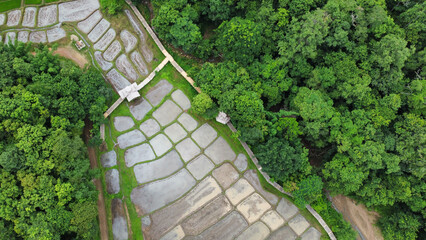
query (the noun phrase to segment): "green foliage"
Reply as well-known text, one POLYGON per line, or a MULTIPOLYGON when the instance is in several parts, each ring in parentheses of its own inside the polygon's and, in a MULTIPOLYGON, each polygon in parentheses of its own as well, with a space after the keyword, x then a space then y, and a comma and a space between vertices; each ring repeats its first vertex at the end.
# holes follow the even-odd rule
POLYGON ((257 158, 258 158, 263 170, 273 178, 283 182, 292 181, 297 181, 310 173, 311 169, 308 160, 308 151, 298 141, 290 142, 286 140, 277 138, 272 138, 263 144, 255 148, 257 158))
POLYGON ((331 229, 337 239, 347 240, 351 240, 356 239, 357 233, 352 228, 350 224, 344 220, 342 214, 338 212, 331 206, 331 202, 323 195, 311 204, 311 205, 320 215, 331 229))
POLYGON ((372 86, 374 86, 380 91, 386 94, 400 92, 405 84, 407 83, 403 76, 403 74, 401 70, 405 62, 412 52, 406 48, 407 42, 402 38, 392 34, 384 36, 379 42, 373 42, 373 53, 370 58, 373 65, 372 74, 372 86))
POLYGON ((218 39, 216 41, 216 45, 218 49, 223 55, 225 59, 230 60, 234 60, 239 62, 245 65, 246 64, 252 62, 255 58, 259 56, 262 50, 262 45, 264 40, 262 34, 262 29, 255 22, 245 19, 236 17, 231 20, 223 22, 217 30, 219 33, 218 39))
POLYGON ((4 12, 10 10, 18 8, 21 6, 21 1, 19 0, 5 0, 0 2, 0 12, 4 12))
POLYGON ((277 127, 276 127, 278 131, 283 131, 283 137, 288 140, 293 140, 297 138, 298 136, 302 134, 302 132, 299 127, 297 120, 294 118, 280 118, 277 124, 277 127))
POLYGON ((175 45, 181 47, 186 52, 194 53, 196 49, 196 45, 201 41, 201 34, 199 29, 197 25, 195 25, 192 21, 187 18, 178 18, 175 24, 171 26, 170 31, 167 38, 175 45))
POLYGON ((201 34, 200 27, 194 23, 199 18, 199 14, 192 5, 188 4, 186 0, 183 0, 174 2, 174 1, 162 3, 159 9, 158 15, 153 19, 153 25, 160 37, 164 38, 175 46, 181 48, 186 52, 191 53, 204 58, 209 57, 211 49, 207 41, 203 41, 201 34))
POLYGON ((221 21, 229 19, 231 14, 231 11, 233 11, 232 6, 232 1, 220 0, 206 0, 208 1, 203 1, 201 5, 202 11, 203 14, 207 15, 208 18, 213 21, 221 21))
POLYGON ((402 119, 395 124, 395 132, 397 136, 395 143, 395 149, 400 155, 401 162, 405 164, 407 169, 405 170, 412 173, 417 178, 423 179, 426 174, 426 160, 424 157, 424 153, 425 149, 423 147, 426 143, 426 123, 425 119, 415 114, 405 114, 402 119))
POLYGON ((330 98, 319 91, 306 88, 300 88, 297 96, 293 99, 293 103, 296 109, 299 113, 303 120, 303 131, 305 135, 319 147, 323 147, 329 139, 331 121, 335 112, 333 106, 333 102, 330 98))
POLYGON ((108 13, 108 14, 113 15, 118 14, 116 13, 120 12, 124 5, 124 1, 122 0, 100 0, 100 4, 102 9, 108 13))
POLYGON ((76 203, 71 207, 73 215, 73 217, 70 222, 71 224, 70 229, 75 232, 84 239, 88 239, 94 236, 98 235, 97 221, 96 223, 98 213, 97 206, 96 202, 92 201, 85 202, 80 202, 76 203))
POLYGON ((291 23, 285 40, 279 42, 279 53, 284 58, 286 63, 292 61, 298 55, 304 58, 310 58, 312 59, 316 57, 318 52, 317 49, 324 41, 329 31, 331 19, 326 11, 318 9, 303 16, 302 20, 293 19, 292 23, 291 23))
POLYGON ((313 202, 317 200, 322 194, 323 183, 320 177, 316 175, 311 175, 300 181, 297 186, 299 188, 292 193, 294 197, 295 201, 295 202, 300 208, 304 208, 304 206, 313 202))
POLYGON ((310 10, 314 5, 314 0, 291 0, 288 5, 289 7, 289 11, 292 17, 293 16, 299 16, 304 14, 310 10))
MULTIPOLYGON (((203 113, 223 111, 230 115, 241 139, 251 146, 266 172, 290 189, 303 182, 310 173, 307 150, 302 145, 309 148, 311 160, 317 167, 316 172, 324 181, 325 188, 335 193, 340 193, 354 197, 369 207, 396 209, 400 206, 421 223, 425 221, 426 195, 424 147, 426 130, 425 119, 426 38, 424 21, 426 14, 424 1, 370 0, 290 0, 266 1, 238 0, 234 1, 216 0, 177 0, 171 1, 155 0, 156 15, 154 25, 158 34, 175 45, 204 58, 214 56, 209 63, 205 63, 193 77, 196 83, 212 100, 212 106, 203 113), (179 35, 184 29, 187 35, 179 35)), ((331 226, 339 239, 353 239, 355 234, 346 223, 327 206, 317 202, 322 215, 331 226)), ((421 239, 424 233, 417 224, 410 224, 409 232, 418 232, 421 239)), ((25 77, 27 66, 16 60, 15 65, 25 77)), ((43 109, 28 111, 26 107, 21 110, 28 115, 25 121, 31 121, 30 115, 43 109)), ((414 235, 391 235, 388 229, 387 238, 410 238, 414 235)), ((17 128, 14 122, 6 125, 10 129, 17 128)), ((301 202, 313 200, 304 198, 302 193, 299 198, 301 202)), ((394 220, 387 229, 398 227, 394 220)), ((29 95, 25 97, 30 103, 33 96, 29 95)), ((14 157, 13 150, 8 149, 8 154, 14 157)), ((0 68, 9 69, 9 65, 3 64, 0 68)), ((4 78, 8 82, 16 79, 4 78)), ((386 211, 384 217, 391 215, 386 211)), ((30 134, 36 139, 37 134, 30 134)), ((52 66, 52 71, 58 71, 52 66)))
POLYGON ((87 150, 80 136, 84 125, 83 119, 87 118, 93 121, 93 125, 98 129, 108 100, 112 95, 111 91, 105 84, 101 75, 93 70, 83 71, 69 61, 60 61, 58 57, 53 55, 46 46, 39 45, 35 55, 31 55, 29 45, 21 44, 6 46, 0 43, 0 65, 10 65, 0 71, 0 155, 0 239, 61 239, 65 238, 92 239, 97 237, 96 204, 97 192, 91 181, 95 174, 90 170, 90 163, 87 157, 87 150))
POLYGON ((240 91, 236 90, 234 91, 230 91, 219 100, 220 110, 226 113, 233 119, 238 121, 239 126, 246 127, 254 127, 259 125, 264 117, 264 110, 263 103, 255 92, 247 91, 240 91))
POLYGON ((288 11, 284 8, 279 8, 277 12, 276 19, 277 17, 277 26, 281 28, 282 27, 286 26, 289 22, 289 16, 288 11))
POLYGON ((384 239, 405 240, 413 240, 417 239, 417 233, 419 228, 421 224, 416 216, 408 212, 409 213, 401 211, 401 210, 386 216, 380 219, 379 223, 382 228, 384 239))
POLYGON ((194 97, 192 104, 192 108, 194 111, 196 113, 200 115, 204 114, 207 110, 213 106, 213 102, 211 98, 205 93, 201 93, 194 97))

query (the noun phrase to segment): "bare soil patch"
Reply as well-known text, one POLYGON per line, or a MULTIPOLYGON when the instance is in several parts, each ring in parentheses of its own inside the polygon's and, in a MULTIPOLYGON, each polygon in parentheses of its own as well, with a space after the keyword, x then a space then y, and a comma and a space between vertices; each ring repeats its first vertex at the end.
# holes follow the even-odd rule
POLYGON ((102 70, 106 71, 110 69, 113 65, 112 63, 105 60, 102 56, 102 52, 98 51, 97 50, 94 54, 95 58, 102 70))
POLYGON ((76 63, 81 68, 83 68, 88 62, 84 55, 81 54, 75 50, 71 47, 69 46, 65 46, 67 47, 60 47, 53 53, 55 54, 59 54, 59 55, 69 59, 76 63))
POLYGON ((80 21, 86 18, 99 8, 99 1, 97 0, 79 0, 75 1, 67 2, 59 4, 59 20, 60 22, 64 22, 71 21, 71 22, 80 21))
POLYGON ((64 29, 60 28, 54 28, 46 31, 48 40, 48 42, 53 42, 61 39, 65 37, 66 37, 66 33, 64 29))
POLYGON ((103 54, 103 57, 108 61, 113 61, 118 54, 121 50, 122 49, 121 45, 118 40, 115 40, 107 49, 103 54))
MULTIPOLYGON (((108 229, 106 213, 105 206, 105 202, 104 197, 102 193, 102 187, 101 183, 99 179, 94 179, 95 186, 99 193, 98 196, 97 207, 98 205, 98 216, 99 220, 100 234, 101 240, 108 240, 108 229)), ((89 157, 90 155, 90 147, 89 149, 89 157)), ((94 151, 93 149, 93 153, 94 155, 94 151)))
POLYGON ((33 7, 28 7, 25 9, 25 13, 23 19, 22 26, 27 27, 33 27, 35 26, 35 22, 36 12, 37 8, 33 7))
POLYGON ((47 6, 40 8, 38 16, 38 27, 42 27, 54 24, 57 20, 57 5, 50 5, 48 6, 47 6))
POLYGON ((93 43, 99 40, 99 39, 107 30, 110 26, 110 22, 105 19, 102 19, 94 28, 88 35, 89 40, 93 42, 93 43))
POLYGON ((21 10, 14 10, 8 13, 7 27, 8 26, 9 27, 18 25, 20 21, 21 17, 21 10))
POLYGON ((31 32, 29 37, 29 41, 33 42, 34 43, 41 43, 41 42, 45 43, 47 40, 46 32, 44 31, 38 31, 34 32, 31 32))
POLYGON ((94 48, 95 50, 99 50, 104 51, 110 44, 114 39, 116 35, 116 33, 114 29, 110 28, 100 39, 97 43, 94 44, 94 48))
POLYGON ((123 30, 122 32, 121 30, 120 36, 123 42, 126 52, 127 53, 129 52, 136 46, 137 42, 137 38, 127 30, 123 30))
MULTIPOLYGON (((100 234, 101 240, 108 240, 108 229, 106 212, 104 196, 103 195, 102 185, 99 179, 93 179, 93 181, 98 191, 98 199, 97 203, 98 209, 99 224, 100 230, 100 234)), ((88 152, 90 163, 90 165, 92 169, 98 168, 97 160, 95 150, 93 147, 88 147, 88 152)), ((90 131, 93 127, 92 123, 86 119, 85 124, 83 138, 83 139, 87 145, 88 142, 90 137, 90 131)))
POLYGON ((98 9, 96 12, 95 12, 85 20, 78 23, 77 26, 82 32, 86 33, 86 34, 90 32, 97 23, 102 19, 102 15, 98 9))
POLYGON ((118 69, 120 71, 128 78, 134 81, 136 81, 137 80, 139 76, 136 71, 133 67, 132 65, 125 54, 123 54, 119 56, 116 61, 116 66, 118 69))
MULTIPOLYGON (((363 235, 364 239, 373 240, 383 240, 383 238, 380 230, 375 224, 379 216, 378 212, 370 211, 362 204, 358 204, 353 200, 345 196, 341 195, 336 196, 331 199, 333 203, 336 207, 343 215, 344 219, 350 222, 353 228, 356 229, 363 235)), ((357 239, 359 240, 362 238, 358 235, 357 239)))

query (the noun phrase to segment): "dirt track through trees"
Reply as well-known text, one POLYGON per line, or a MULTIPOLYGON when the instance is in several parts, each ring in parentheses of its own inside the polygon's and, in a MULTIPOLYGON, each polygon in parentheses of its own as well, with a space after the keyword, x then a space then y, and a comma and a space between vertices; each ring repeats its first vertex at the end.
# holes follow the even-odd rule
MULTIPOLYGON (((357 204, 354 200, 342 195, 338 195, 333 197, 332 201, 338 210, 342 213, 344 218, 355 228, 356 227, 365 239, 379 240, 383 240, 380 230, 375 224, 379 216, 377 212, 370 211, 362 204, 357 204)), ((359 240, 361 239, 358 235, 357 239, 359 240)))
POLYGON ((98 214, 99 220, 100 234, 101 240, 108 240, 108 231, 105 207, 105 202, 104 197, 102 193, 102 186, 100 181, 98 180, 100 179, 94 179, 94 182, 97 190, 99 191, 97 204, 98 206, 98 214))
MULTIPOLYGON (((103 240, 108 240, 108 229, 106 212, 104 196, 103 197, 103 192, 102 185, 99 179, 93 179, 93 181, 95 185, 97 190, 99 191, 97 204, 98 208, 99 225, 100 231, 100 239, 103 240)), ((89 146, 88 148, 88 152, 90 163, 91 168, 93 169, 98 168, 97 160, 95 150, 94 148, 89 146)), ((83 137, 86 144, 88 144, 88 140, 90 139, 90 131, 93 127, 92 123, 86 119, 85 122, 84 133, 83 137)))

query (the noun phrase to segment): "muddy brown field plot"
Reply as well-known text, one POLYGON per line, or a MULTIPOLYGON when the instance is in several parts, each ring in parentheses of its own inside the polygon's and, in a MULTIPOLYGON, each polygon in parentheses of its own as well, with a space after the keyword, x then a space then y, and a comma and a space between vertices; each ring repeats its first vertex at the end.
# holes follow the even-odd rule
POLYGON ((47 26, 52 25, 57 22, 57 5, 48 5, 50 6, 41 7, 38 14, 38 27, 43 27, 47 26))
POLYGON ((102 19, 102 15, 100 11, 98 10, 97 10, 86 19, 78 23, 77 26, 82 32, 86 34, 90 32, 98 22, 102 19))
POLYGON ((148 75, 149 71, 148 70, 148 66, 147 66, 139 52, 135 51, 131 53, 131 58, 133 63, 134 63, 138 70, 141 75, 144 76, 148 75))
POLYGON ((35 26, 36 14, 37 8, 33 7, 28 7, 24 9, 26 10, 25 11, 22 23, 22 26, 27 27, 33 27, 35 26))
POLYGON ((98 51, 97 50, 94 54, 95 59, 103 71, 106 71, 113 67, 113 65, 112 63, 105 60, 102 55, 102 52, 98 51))
POLYGON ((104 19, 102 19, 93 29, 88 35, 88 39, 92 42, 94 43, 98 41, 101 36, 107 31, 110 26, 110 22, 108 20, 104 19))
POLYGON ((113 61, 117 56, 120 52, 122 48, 122 47, 119 41, 117 40, 115 40, 106 50, 103 54, 104 59, 108 61, 113 61))
POLYGON ((58 10, 59 12, 59 21, 62 22, 75 22, 80 21, 85 19, 91 14, 95 11, 99 9, 100 5, 98 0, 78 0, 76 1, 72 1, 59 4, 58 10))
POLYGON ((10 12, 9 11, 7 18, 7 26, 10 27, 17 26, 19 23, 21 19, 21 14, 22 16, 21 10, 14 10, 10 12))
POLYGON ((132 34, 128 31, 126 30, 122 30, 120 34, 120 37, 124 45, 125 49, 125 50, 127 53, 129 52, 136 46, 137 42, 137 38, 132 34))
POLYGON ((34 43, 43 43, 47 42, 47 38, 46 33, 45 31, 34 31, 36 32, 31 32, 29 36, 29 41, 33 42, 34 43))
POLYGON ((135 81, 140 77, 134 68, 125 54, 123 54, 119 56, 116 61, 116 65, 117 69, 121 72, 129 79, 135 81))

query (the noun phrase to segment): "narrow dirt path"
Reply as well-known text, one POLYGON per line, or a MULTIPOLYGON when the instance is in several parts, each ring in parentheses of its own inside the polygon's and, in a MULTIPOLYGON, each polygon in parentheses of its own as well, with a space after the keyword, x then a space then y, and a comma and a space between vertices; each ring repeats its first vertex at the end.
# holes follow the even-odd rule
MULTIPOLYGON (((108 230, 106 210, 101 181, 98 179, 93 179, 93 181, 95 185, 97 190, 99 191, 97 204, 98 208, 98 212, 100 232, 100 236, 101 240, 108 240, 108 230)), ((88 148, 88 152, 90 163, 91 168, 93 169, 98 168, 97 160, 95 150, 94 148, 89 146, 88 148)), ((88 144, 88 141, 90 137, 90 131, 93 127, 92 123, 86 119, 85 122, 84 132, 83 137, 86 144, 88 144)))
POLYGON ((94 179, 94 183, 96 187, 97 190, 99 191, 97 204, 98 206, 98 214, 99 220, 100 234, 101 240, 108 240, 108 231, 107 220, 104 196, 103 197, 102 191, 102 187, 101 183, 99 179, 94 179))
POLYGON ((366 239, 383 240, 383 237, 379 228, 375 224, 379 217, 378 213, 373 211, 369 211, 363 204, 357 204, 354 200, 342 195, 338 195, 332 198, 333 203, 346 220, 361 234, 362 234, 363 238, 358 235, 357 240, 366 239))

